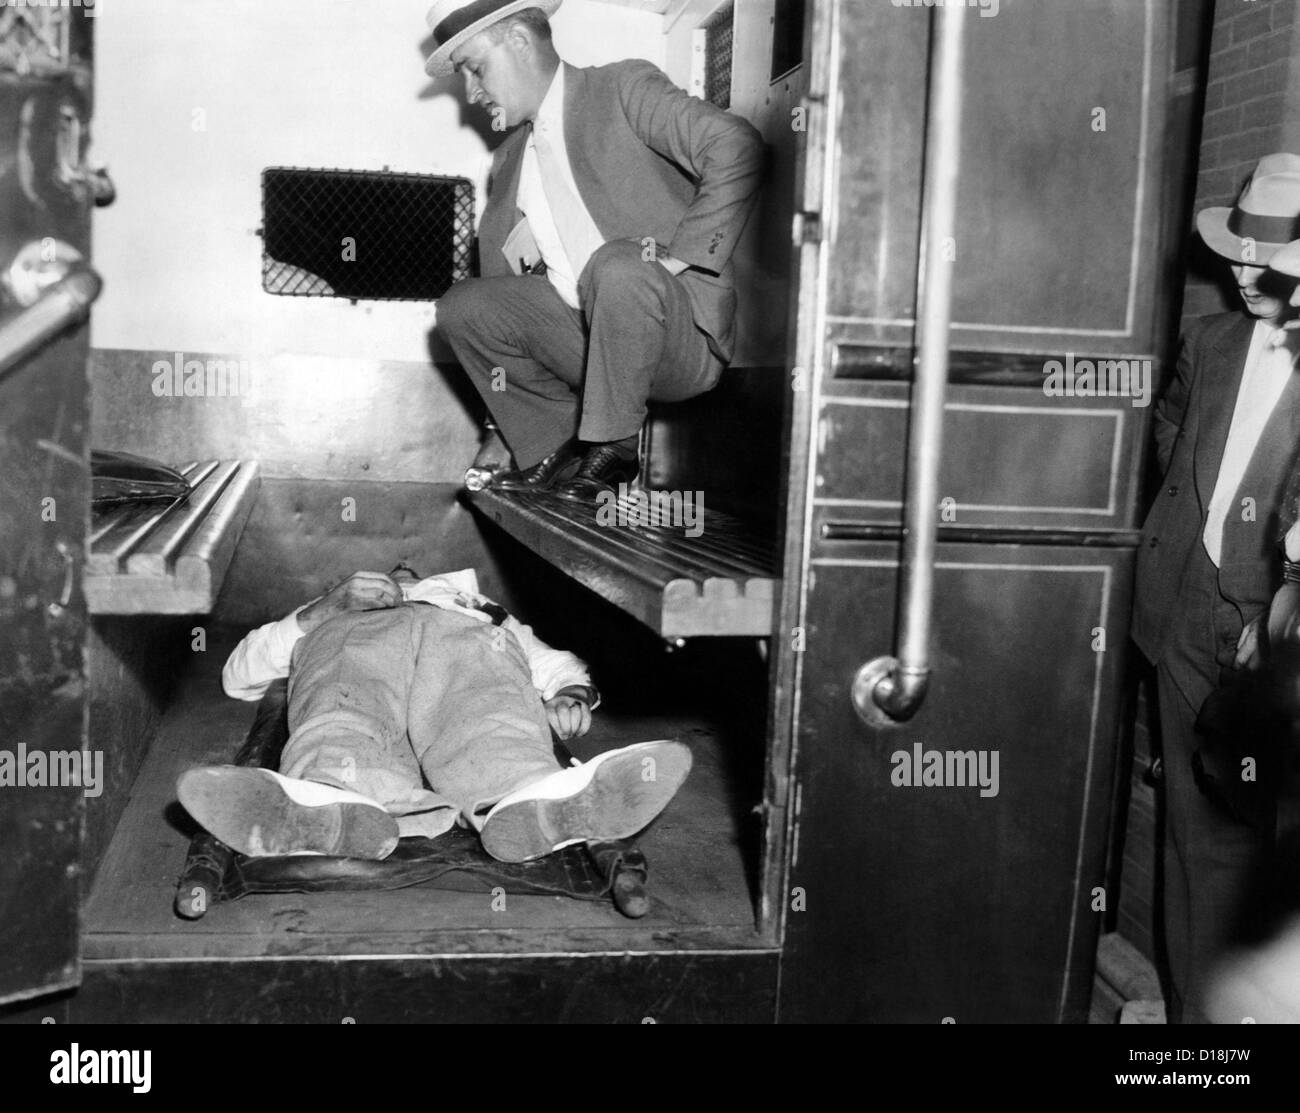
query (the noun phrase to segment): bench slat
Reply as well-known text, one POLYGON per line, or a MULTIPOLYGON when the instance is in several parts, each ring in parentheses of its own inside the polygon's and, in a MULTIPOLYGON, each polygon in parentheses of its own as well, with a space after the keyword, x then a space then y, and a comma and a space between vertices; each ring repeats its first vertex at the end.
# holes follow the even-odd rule
POLYGON ((126 566, 128 573, 138 575, 166 575, 173 569, 180 550, 199 527, 239 468, 239 464, 233 461, 219 464, 191 492, 185 504, 137 546, 127 559, 126 566))
POLYGON ((256 461, 241 464, 237 474, 224 490, 219 500, 178 558, 176 564, 176 576, 189 590, 210 592, 214 598, 233 557, 238 540, 260 483, 260 469, 256 461))
POLYGON ((202 465, 194 465, 182 472, 191 483, 191 493, 188 498, 167 503, 126 504, 106 510, 91 535, 91 551, 86 569, 102 575, 125 569, 127 558, 173 515, 183 514, 194 494, 194 487, 202 482, 217 466, 217 461, 202 465))
POLYGON ((124 505, 98 514, 83 582, 91 614, 207 614, 212 609, 260 487, 260 470, 257 462, 191 462, 179 469, 193 485, 189 497, 166 506, 124 505))
POLYGON ((776 599, 776 545, 749 532, 742 521, 708 510, 700 537, 687 537, 683 527, 666 524, 602 524, 594 507, 570 503, 546 496, 510 495, 487 490, 470 494, 471 505, 554 566, 667 638, 695 636, 768 636, 772 634, 776 599))

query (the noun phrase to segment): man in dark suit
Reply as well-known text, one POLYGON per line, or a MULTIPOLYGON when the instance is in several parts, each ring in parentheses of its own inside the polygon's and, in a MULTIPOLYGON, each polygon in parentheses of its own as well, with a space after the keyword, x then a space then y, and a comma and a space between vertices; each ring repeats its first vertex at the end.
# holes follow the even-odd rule
POLYGON ((683 400, 712 388, 733 352, 735 301, 732 253, 757 196, 763 157, 762 139, 750 124, 678 89, 648 61, 628 61, 582 70, 561 62, 553 47, 547 19, 561 0, 439 0, 428 14, 437 47, 425 66, 432 76, 463 72, 469 101, 489 108, 496 126, 515 129, 496 152, 479 236, 480 276, 454 285, 437 303, 437 325, 482 395, 513 455, 516 467, 492 480, 500 490, 543 491, 583 502, 638 474, 637 440, 649 400, 683 400))
POLYGON ((1262 159, 1236 205, 1198 213, 1198 227, 1208 246, 1229 263, 1245 309, 1199 318, 1186 329, 1175 376, 1155 410, 1155 434, 1162 485, 1144 526, 1138 558, 1132 633, 1137 645, 1156 666, 1165 789, 1164 903, 1165 937, 1171 980, 1168 1014, 1171 1021, 1201 1021, 1204 980, 1211 962, 1242 932, 1253 929, 1252 872, 1266 848, 1267 834, 1226 816, 1197 786, 1194 761, 1199 742, 1194 724, 1207 697, 1235 671, 1258 666, 1263 618, 1281 576, 1280 513, 1300 438, 1300 375, 1295 374, 1294 330, 1284 330, 1294 281, 1267 268, 1273 254, 1300 233, 1300 156, 1279 153, 1262 159))

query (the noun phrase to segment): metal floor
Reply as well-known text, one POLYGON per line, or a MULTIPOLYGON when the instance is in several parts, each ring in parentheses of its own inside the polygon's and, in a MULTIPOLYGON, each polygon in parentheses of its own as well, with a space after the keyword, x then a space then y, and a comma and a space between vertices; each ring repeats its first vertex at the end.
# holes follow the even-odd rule
POLYGON ((638 840, 649 861, 652 910, 643 920, 627 920, 609 903, 583 902, 562 897, 507 895, 505 908, 494 908, 491 893, 465 893, 422 887, 386 892, 255 895, 213 907, 198 921, 185 921, 172 912, 175 888, 193 826, 175 798, 176 775, 193 765, 230 762, 252 722, 255 705, 226 698, 219 685, 220 668, 239 633, 212 634, 208 652, 198 655, 141 769, 125 811, 94 882, 85 912, 85 959, 164 959, 326 955, 357 956, 739 948, 765 946, 753 926, 760 825, 755 809, 762 784, 763 736, 739 737, 740 729, 691 712, 618 713, 617 707, 601 706, 589 736, 569 745, 579 758, 642 739, 676 737, 690 744, 695 760, 691 776, 670 806, 638 840))

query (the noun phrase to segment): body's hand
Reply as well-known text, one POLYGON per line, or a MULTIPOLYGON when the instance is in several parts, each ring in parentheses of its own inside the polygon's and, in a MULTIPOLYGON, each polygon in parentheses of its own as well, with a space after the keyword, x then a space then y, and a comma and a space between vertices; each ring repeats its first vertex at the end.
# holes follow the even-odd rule
POLYGON ((1253 671, 1260 668, 1263 662, 1261 639, 1261 628, 1264 618, 1261 614, 1244 627, 1238 639, 1234 667, 1253 671))
POLYGON ((305 634, 333 617, 350 612, 390 608, 399 605, 403 599, 400 586, 385 573, 362 571, 354 574, 314 601, 297 614, 296 621, 305 634))
POLYGON ((589 730, 591 723, 591 710, 584 700, 572 696, 556 695, 544 703, 550 727, 561 741, 582 736, 589 730))

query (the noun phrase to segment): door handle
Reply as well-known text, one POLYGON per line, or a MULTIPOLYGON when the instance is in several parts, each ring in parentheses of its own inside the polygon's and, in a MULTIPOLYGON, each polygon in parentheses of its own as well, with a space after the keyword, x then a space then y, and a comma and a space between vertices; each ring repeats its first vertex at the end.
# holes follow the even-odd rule
POLYGON ((908 445, 899 635, 896 656, 879 656, 859 667, 851 685, 851 698, 858 715, 871 726, 882 727, 908 721, 923 704, 931 677, 930 654, 943 415, 947 386, 952 293, 952 269, 959 156, 964 5, 946 4, 934 11, 935 42, 927 122, 921 233, 922 261, 918 281, 916 357, 908 445))
POLYGON ((86 317, 92 304, 102 290, 102 281, 95 271, 87 267, 73 271, 47 288, 39 298, 12 320, 0 326, 0 378, 4 377, 31 355, 68 328, 86 317))

